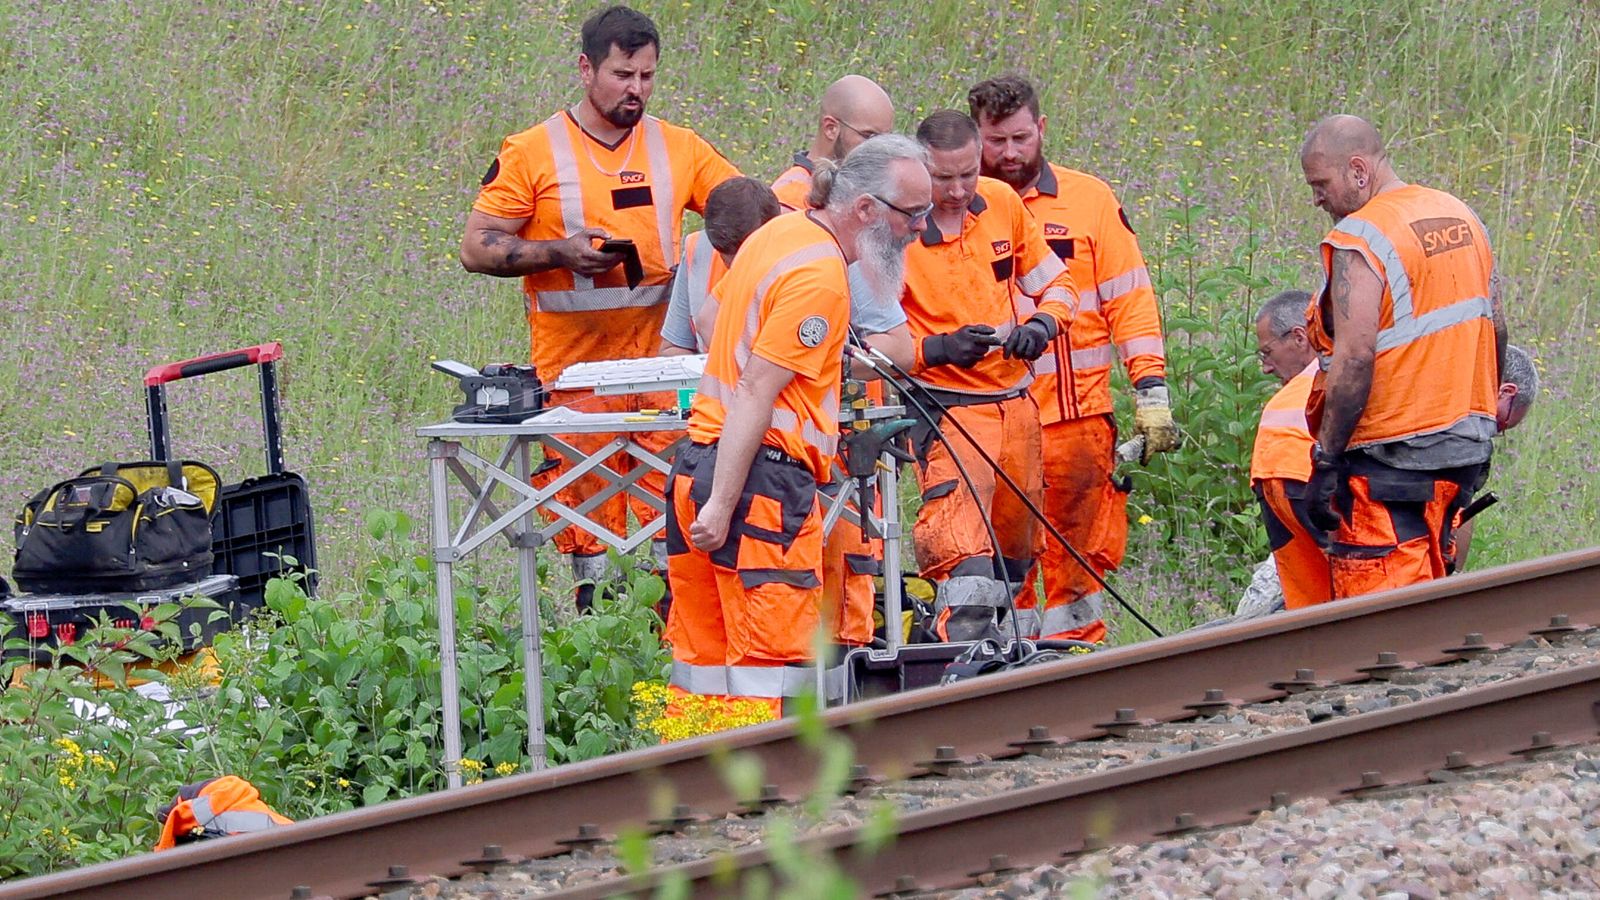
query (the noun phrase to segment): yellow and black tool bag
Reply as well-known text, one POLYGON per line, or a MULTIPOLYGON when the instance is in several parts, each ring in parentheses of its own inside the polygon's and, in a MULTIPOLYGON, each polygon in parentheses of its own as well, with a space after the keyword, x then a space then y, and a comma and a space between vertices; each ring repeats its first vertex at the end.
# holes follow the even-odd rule
POLYGON ((197 461, 106 463, 58 483, 32 497, 16 520, 16 555, 12 575, 20 590, 55 593, 94 593, 153 590, 196 582, 212 573, 212 519, 221 483, 214 469, 197 461))

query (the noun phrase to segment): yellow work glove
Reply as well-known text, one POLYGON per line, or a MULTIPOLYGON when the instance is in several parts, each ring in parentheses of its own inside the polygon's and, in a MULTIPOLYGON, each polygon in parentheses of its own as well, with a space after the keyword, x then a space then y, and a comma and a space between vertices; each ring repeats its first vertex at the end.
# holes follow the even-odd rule
POLYGON ((1171 451, 1179 447, 1179 433, 1171 413, 1167 386, 1157 385, 1136 390, 1134 424, 1135 434, 1145 440, 1141 460, 1141 465, 1147 465, 1155 453, 1171 451))

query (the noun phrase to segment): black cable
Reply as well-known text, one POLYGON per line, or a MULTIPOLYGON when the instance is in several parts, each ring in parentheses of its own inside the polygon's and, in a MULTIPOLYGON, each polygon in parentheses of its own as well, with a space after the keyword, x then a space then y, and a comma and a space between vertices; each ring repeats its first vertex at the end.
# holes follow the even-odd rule
MULTIPOLYGON (((1123 608, 1156 637, 1165 637, 1163 633, 1104 579, 1031 500, 1010 476, 982 446, 956 417, 950 416, 950 420, 961 434, 1030 512, 1095 582, 1123 608)), ((897 386, 926 413, 926 408, 915 396, 915 391, 921 391, 931 403, 945 413, 949 411, 927 388, 914 380, 910 374, 886 355, 869 349, 864 354, 869 364, 884 378, 897 386), (872 355, 885 362, 899 374, 899 378, 892 377, 873 362, 872 355)))
MULTIPOLYGON (((860 352, 851 356, 862 360, 881 377, 898 388, 917 405, 923 416, 929 423, 932 434, 944 445, 950 454, 960 476, 973 498, 991 544, 992 552, 990 556, 995 577, 1003 585, 1014 646, 1020 648, 1022 639, 1014 602, 997 535, 988 511, 979 502, 975 484, 956 450, 921 401, 904 390, 896 379, 890 376, 870 359, 874 350, 857 339, 857 348, 860 352)), ((898 498, 883 498, 885 503, 898 502, 898 498)), ((891 577, 891 573, 885 573, 885 577, 891 577)), ((899 573, 893 573, 893 577, 899 577, 899 573)), ((852 329, 851 338, 856 338, 852 329)), ((891 626, 886 620, 886 628, 891 626)))

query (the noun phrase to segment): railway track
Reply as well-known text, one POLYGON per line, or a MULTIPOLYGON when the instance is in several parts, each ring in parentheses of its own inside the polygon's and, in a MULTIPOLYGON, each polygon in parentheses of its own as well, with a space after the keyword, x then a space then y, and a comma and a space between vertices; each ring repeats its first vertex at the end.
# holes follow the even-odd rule
MULTIPOLYGON (((1308 686, 1368 681, 1411 668, 1467 659, 1533 638, 1559 639, 1600 621, 1600 548, 1556 556, 1329 606, 1174 637, 955 685, 856 704, 826 713, 825 722, 854 740, 857 761, 876 779, 905 778, 939 768, 916 761, 1007 757, 1125 731, 1124 725, 1175 722, 1290 695, 1308 686)), ((867 863, 852 852, 861 829, 835 828, 807 839, 876 892, 957 884, 1012 866, 1056 859, 1092 838, 1123 842, 1196 825, 1234 821, 1281 799, 1365 789, 1421 778, 1449 764, 1483 765, 1549 746, 1595 739, 1600 666, 1581 666, 1104 772, 1079 775, 902 817, 898 841, 867 863), (1086 829, 1107 808, 1117 809, 1113 828, 1092 836, 1086 829)), ((816 759, 792 722, 781 722, 321 818, 278 830, 1 885, 0 896, 165 897, 179 890, 284 898, 301 884, 327 896, 366 896, 399 864, 410 874, 457 875, 484 864, 486 846, 495 845, 512 859, 560 855, 590 835, 641 826, 659 814, 651 799, 662 784, 701 814, 720 815, 739 808, 708 753, 714 746, 746 752, 761 760, 773 796, 800 797, 814 782, 816 759)), ((678 873, 709 893, 711 870, 731 863, 682 863, 678 873)), ((755 846, 734 853, 731 864, 755 872, 771 863, 755 846)), ((565 896, 607 896, 630 884, 611 880, 573 888, 565 896)))

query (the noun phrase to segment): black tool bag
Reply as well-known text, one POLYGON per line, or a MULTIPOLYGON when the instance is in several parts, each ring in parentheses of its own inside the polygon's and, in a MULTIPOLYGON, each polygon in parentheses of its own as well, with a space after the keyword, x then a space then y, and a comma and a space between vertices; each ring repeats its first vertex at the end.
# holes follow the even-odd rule
POLYGON ((28 501, 15 523, 17 550, 12 575, 20 589, 33 592, 96 593, 161 589, 194 582, 211 574, 213 562, 211 522, 220 482, 212 467, 193 461, 144 462, 107 463, 44 490, 28 501))

